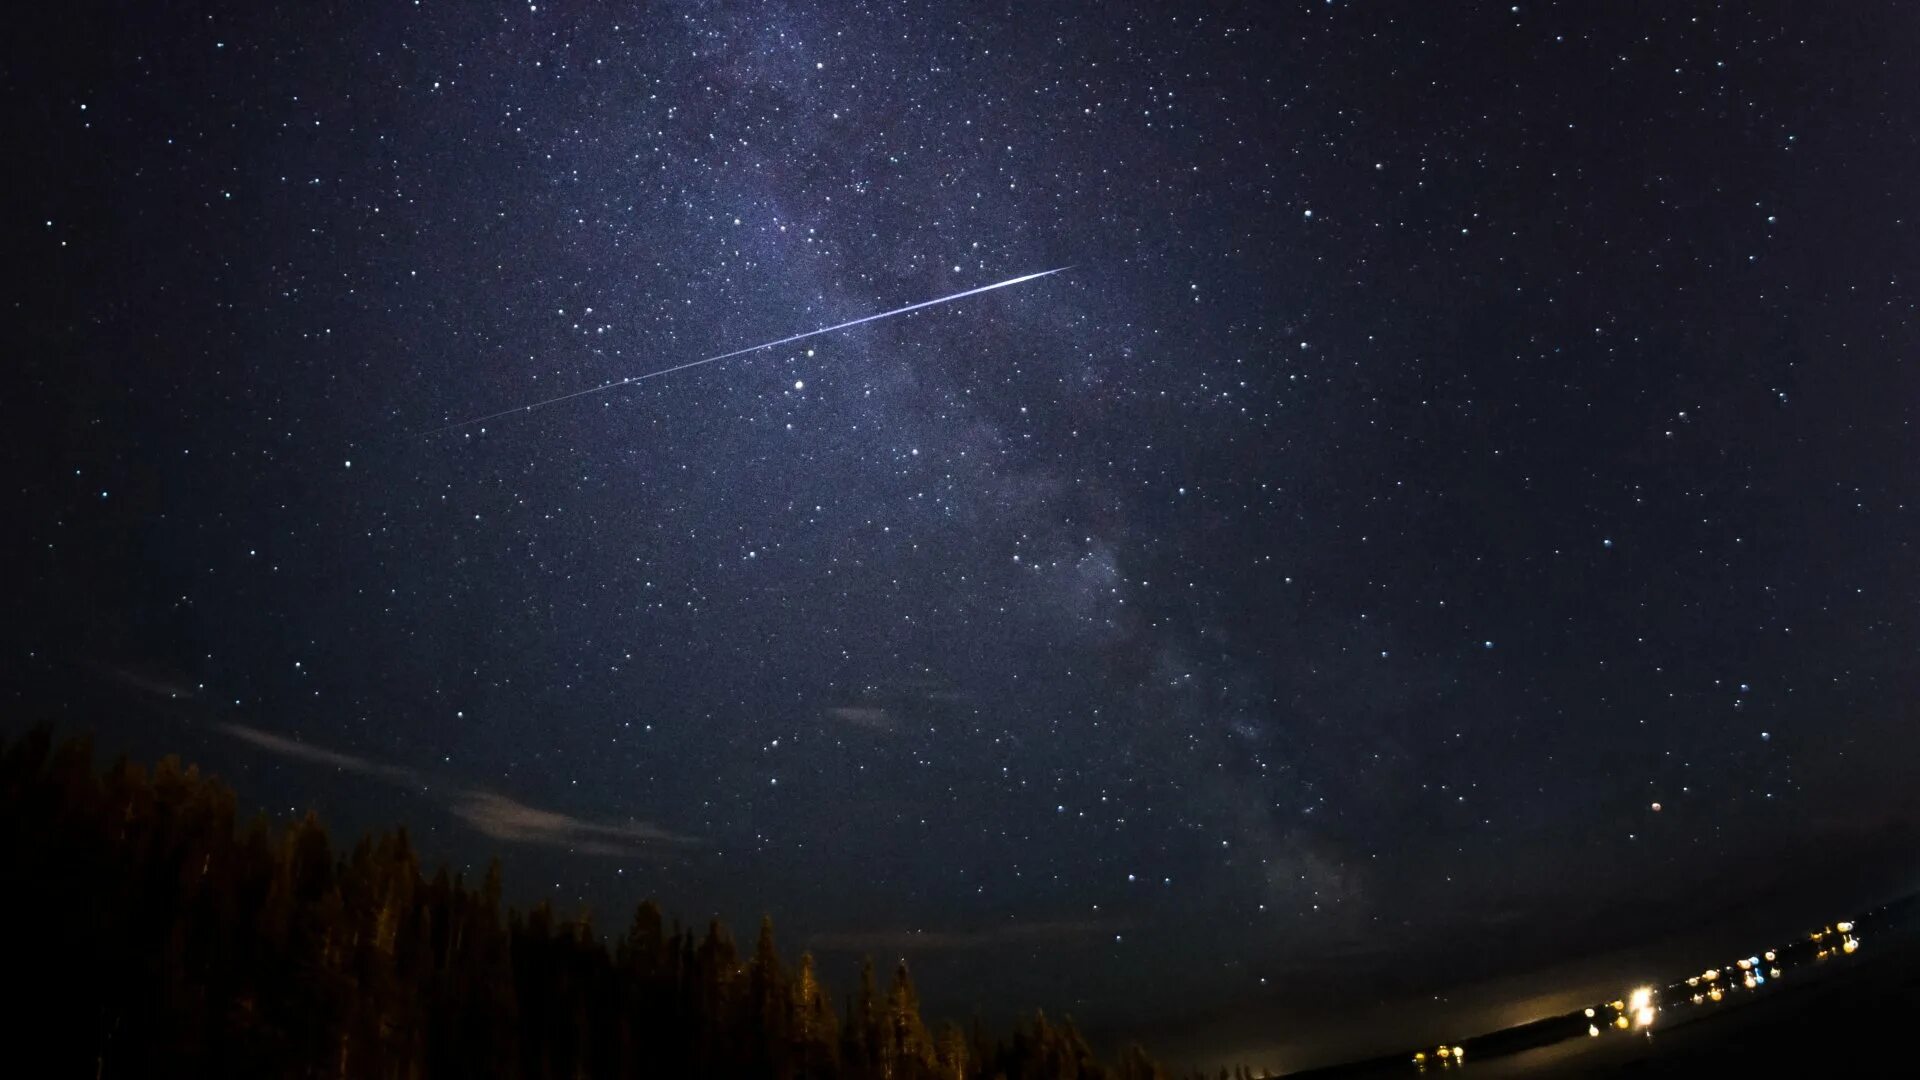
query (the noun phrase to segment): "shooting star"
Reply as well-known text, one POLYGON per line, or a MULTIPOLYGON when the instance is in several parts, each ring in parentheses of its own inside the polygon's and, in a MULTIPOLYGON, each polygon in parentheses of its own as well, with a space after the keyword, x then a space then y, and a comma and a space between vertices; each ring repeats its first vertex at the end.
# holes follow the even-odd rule
POLYGON ((829 333, 1047 277, 1074 268, 1070 265, 1022 276, 809 331, 767 342, 625 378, 581 390, 448 424, 423 432, 423 436, 431 436, 499 418, 524 413, 577 398, 598 394, 612 389, 829 333))

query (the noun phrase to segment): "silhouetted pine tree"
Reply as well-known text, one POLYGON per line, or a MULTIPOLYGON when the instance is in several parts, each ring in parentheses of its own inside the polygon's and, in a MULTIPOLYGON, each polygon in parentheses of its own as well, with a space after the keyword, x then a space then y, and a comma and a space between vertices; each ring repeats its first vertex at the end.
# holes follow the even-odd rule
POLYGON ((944 1027, 938 1043, 936 1054, 938 1067, 937 1076, 942 1080, 969 1080, 971 1053, 967 1036, 957 1024, 948 1022, 944 1027))
POLYGON ((858 987, 851 1001, 843 1034, 842 1066, 848 1076, 861 1080, 886 1080, 885 1062, 887 1038, 886 1016, 872 959, 863 957, 858 987))
POLYGON ((752 1050, 749 1071, 757 1075, 785 1078, 792 1076, 790 1045, 793 1025, 793 993, 776 948, 771 918, 763 915, 754 955, 748 965, 745 1009, 742 1018, 745 1040, 752 1050))
POLYGON ((794 1054, 794 1075, 802 1080, 839 1075, 839 1022, 832 1005, 830 993, 817 977, 812 953, 802 953, 793 988, 795 1005, 794 1054))
POLYGON ((934 1076, 936 1072, 932 1041, 920 1014, 918 996, 904 959, 898 963, 888 995, 882 1059, 884 1076, 889 1080, 920 1080, 934 1076))

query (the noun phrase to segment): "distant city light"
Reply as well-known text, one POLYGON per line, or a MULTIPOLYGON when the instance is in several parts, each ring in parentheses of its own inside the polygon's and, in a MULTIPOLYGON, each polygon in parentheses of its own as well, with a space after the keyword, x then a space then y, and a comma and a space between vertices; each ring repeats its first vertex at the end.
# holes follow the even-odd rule
MULTIPOLYGON (((1644 986, 1633 989, 1627 997, 1628 1010, 1632 1016, 1634 1025, 1641 1028, 1652 1026, 1656 1012, 1653 1002, 1654 991, 1652 987, 1644 986)), ((1627 1017, 1623 1013, 1619 1022, 1620 1026, 1625 1027, 1627 1017)))

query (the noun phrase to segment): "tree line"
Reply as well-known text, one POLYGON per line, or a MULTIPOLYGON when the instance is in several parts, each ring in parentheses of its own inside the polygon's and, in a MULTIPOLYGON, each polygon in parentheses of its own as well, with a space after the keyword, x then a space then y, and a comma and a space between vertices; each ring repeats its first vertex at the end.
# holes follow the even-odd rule
POLYGON ((586 917, 557 916, 549 902, 503 913, 500 860, 475 885, 442 866, 428 877, 404 828, 364 836, 343 854, 314 814, 277 829, 262 815, 239 827, 233 789, 168 756, 149 770, 121 758, 101 772, 85 735, 59 742, 42 726, 0 746, 0 865, 14 872, 0 895, 16 1006, 0 1009, 20 1026, 5 1053, 36 1075, 145 1076, 372 1077, 727 1077, 811 1080, 1164 1080, 1169 1073, 1136 1045, 1103 1062, 1070 1021, 1037 1014, 1002 1037, 948 1023, 936 1034, 922 1019, 914 981, 903 961, 884 986, 868 960, 851 995, 837 999, 807 953, 789 966, 766 919, 745 957, 718 918, 701 931, 668 922, 657 903, 643 901, 623 934, 606 941, 586 917))

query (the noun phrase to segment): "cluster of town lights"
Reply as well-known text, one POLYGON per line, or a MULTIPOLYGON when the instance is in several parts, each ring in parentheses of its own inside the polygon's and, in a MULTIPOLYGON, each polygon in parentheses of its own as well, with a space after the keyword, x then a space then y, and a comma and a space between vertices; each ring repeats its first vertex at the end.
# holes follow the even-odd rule
MULTIPOLYGON (((1604 1007, 1612 1014, 1607 1025, 1619 1030, 1643 1030, 1652 1027, 1657 1011, 1654 1001, 1655 990, 1644 986, 1633 989, 1625 998, 1613 1001, 1604 1007)), ((1598 1009, 1590 1007, 1584 1010, 1584 1016, 1590 1020, 1587 1031, 1588 1037, 1598 1037, 1603 1031, 1598 1014, 1598 1009)))
POLYGON ((1462 1046, 1455 1046, 1441 1045, 1431 1052, 1419 1051, 1413 1055, 1413 1064, 1424 1070, 1431 1060, 1444 1067, 1464 1065, 1466 1055, 1462 1046))
POLYGON ((1849 921, 1841 921, 1809 935, 1810 941, 1819 947, 1816 953, 1816 960, 1824 960, 1837 953, 1850 955, 1860 947, 1860 939, 1853 934, 1854 924, 1849 921), (1841 937, 1839 943, 1830 945, 1826 943, 1827 939, 1835 936, 1841 937))
MULTIPOLYGON (((1723 967, 1709 968, 1684 980, 1693 1006, 1720 1001, 1738 989, 1755 990, 1782 976, 1780 953, 1770 948, 1723 967)), ((1650 1035, 1658 1012, 1658 990, 1652 986, 1635 987, 1623 997, 1601 1006, 1584 1008, 1588 1037, 1598 1037, 1609 1028, 1621 1031, 1642 1031, 1650 1035)), ((1815 959, 1824 960, 1835 954, 1853 954, 1861 946, 1852 921, 1840 921, 1809 934, 1809 942, 1816 947, 1815 959)), ((1445 1067, 1465 1065, 1465 1050, 1459 1045, 1443 1045, 1414 1053, 1412 1062, 1423 1071, 1432 1063, 1445 1067)), ((1680 982, 1669 985, 1668 991, 1678 990, 1680 982)))

